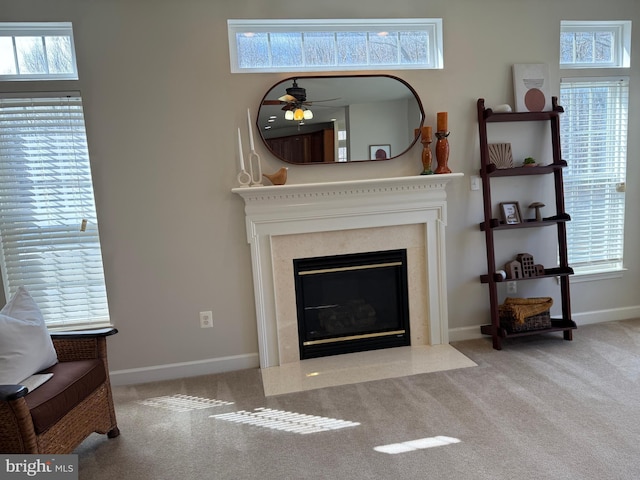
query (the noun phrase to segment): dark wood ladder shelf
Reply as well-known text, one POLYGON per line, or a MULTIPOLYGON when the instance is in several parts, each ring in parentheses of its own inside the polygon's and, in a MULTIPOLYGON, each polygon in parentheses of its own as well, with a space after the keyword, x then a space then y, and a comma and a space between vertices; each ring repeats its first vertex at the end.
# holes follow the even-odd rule
POLYGON ((562 332, 564 340, 572 340, 572 331, 578 327, 571 317, 569 277, 574 273, 568 263, 566 233, 566 222, 571 220, 564 208, 563 170, 568 164, 561 158, 559 121, 563 108, 557 104, 557 97, 552 97, 552 110, 543 112, 521 112, 495 113, 489 108, 485 108, 483 99, 478 99, 477 104, 481 161, 480 176, 482 181, 484 221, 479 224, 479 228, 485 235, 487 259, 487 274, 480 275, 480 282, 488 285, 491 323, 481 326, 481 333, 492 337, 493 348, 501 350, 503 339, 552 332, 562 332), (498 284, 513 281, 528 281, 554 277, 559 279, 562 318, 552 318, 550 327, 515 332, 503 327, 499 317, 498 284), (514 279, 504 278, 501 273, 497 273, 494 237, 494 232, 527 228, 553 227, 557 228, 557 242, 559 263, 557 267, 545 268, 542 275, 514 279), (547 165, 528 167, 497 168, 489 159, 487 124, 495 122, 548 122, 551 130, 551 146, 553 161, 547 165), (554 183, 556 215, 544 218, 540 221, 523 219, 519 224, 506 224, 493 217, 493 203, 491 191, 491 180, 495 178, 538 175, 552 174, 554 183))

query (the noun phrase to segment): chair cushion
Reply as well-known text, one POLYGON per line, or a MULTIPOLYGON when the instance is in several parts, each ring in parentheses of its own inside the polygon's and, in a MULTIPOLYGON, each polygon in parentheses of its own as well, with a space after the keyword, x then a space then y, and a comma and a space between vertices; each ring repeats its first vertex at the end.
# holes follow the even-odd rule
POLYGON ((59 420, 68 412, 97 389, 107 378, 103 362, 100 358, 59 363, 39 373, 53 373, 53 377, 37 389, 27 394, 25 398, 27 404, 30 409, 35 431, 39 434, 45 431, 59 420))
POLYGON ((41 370, 49 367, 57 362, 57 356, 40 310, 35 302, 24 287, 20 287, 11 299, 0 311, 0 384, 20 384, 20 382, 41 370))

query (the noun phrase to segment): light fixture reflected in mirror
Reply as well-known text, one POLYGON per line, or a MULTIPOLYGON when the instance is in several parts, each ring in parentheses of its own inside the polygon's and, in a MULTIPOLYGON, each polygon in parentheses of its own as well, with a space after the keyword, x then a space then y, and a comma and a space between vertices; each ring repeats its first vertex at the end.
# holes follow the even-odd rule
POLYGON ((284 119, 289 120, 300 121, 304 119, 309 120, 313 118, 313 112, 304 106, 297 106, 294 108, 290 109, 285 112, 284 119))

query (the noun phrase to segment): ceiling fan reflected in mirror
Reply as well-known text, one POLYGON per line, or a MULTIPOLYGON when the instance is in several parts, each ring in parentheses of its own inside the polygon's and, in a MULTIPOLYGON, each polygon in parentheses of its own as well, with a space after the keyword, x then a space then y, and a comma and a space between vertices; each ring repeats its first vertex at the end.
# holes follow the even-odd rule
POLYGON ((313 113, 309 107, 315 103, 322 102, 338 101, 339 97, 331 99, 319 100, 307 100, 306 89, 298 85, 297 78, 293 78, 293 86, 286 88, 286 94, 280 97, 276 100, 263 100, 262 105, 282 105, 282 109, 285 113, 284 118, 288 120, 298 121, 313 119, 313 113))

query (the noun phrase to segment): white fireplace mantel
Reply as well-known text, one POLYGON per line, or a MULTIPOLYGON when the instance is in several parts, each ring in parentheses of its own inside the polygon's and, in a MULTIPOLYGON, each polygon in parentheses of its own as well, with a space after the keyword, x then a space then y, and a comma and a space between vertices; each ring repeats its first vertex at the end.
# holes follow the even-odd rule
POLYGON ((445 235, 446 217, 446 186, 451 181, 464 175, 461 173, 446 174, 275 186, 233 188, 232 192, 241 196, 245 203, 247 237, 251 250, 260 360, 261 368, 280 365, 276 301, 276 288, 274 280, 272 250, 272 237, 278 236, 406 225, 424 225, 429 257, 425 265, 427 285, 429 328, 429 344, 448 344, 448 320, 447 316, 445 235))

